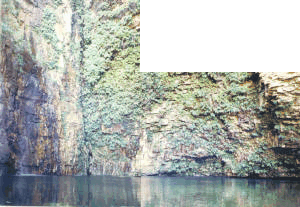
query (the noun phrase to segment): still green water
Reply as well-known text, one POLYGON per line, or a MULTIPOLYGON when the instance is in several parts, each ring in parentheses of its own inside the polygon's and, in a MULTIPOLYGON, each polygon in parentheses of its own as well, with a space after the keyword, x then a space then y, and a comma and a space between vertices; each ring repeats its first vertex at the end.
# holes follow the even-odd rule
POLYGON ((254 206, 283 206, 287 207, 294 206, 300 206, 300 181, 278 180, 263 180, 239 179, 220 177, 124 177, 102 176, 38 176, 2 176, 0 179, 0 205, 28 206, 32 205, 39 206, 171 206, 254 206))

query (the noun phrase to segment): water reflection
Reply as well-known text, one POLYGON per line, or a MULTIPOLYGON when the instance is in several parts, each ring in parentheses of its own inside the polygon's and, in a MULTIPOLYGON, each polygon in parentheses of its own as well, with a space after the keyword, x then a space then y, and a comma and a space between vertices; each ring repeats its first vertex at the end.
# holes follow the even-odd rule
POLYGON ((60 177, 54 176, 2 176, 0 179, 1 190, 0 191, 0 205, 58 205, 89 206, 231 206, 300 206, 300 182, 291 182, 275 180, 234 179, 219 177, 126 177, 100 176, 64 176, 60 177))
POLYGON ((234 179, 219 177, 209 177, 205 178, 185 177, 180 178, 172 177, 167 178, 151 177, 143 177, 141 180, 141 205, 144 206, 229 206, 227 207, 237 206, 300 206, 300 182, 295 182, 264 180, 240 179, 234 179))
POLYGON ((0 200, 0 204, 25 205, 57 205, 55 204, 81 206, 140 206, 139 192, 140 186, 140 178, 103 176, 93 176, 89 177, 83 176, 77 176, 73 177, 69 176, 11 176, 9 177, 1 177, 0 186, 1 184, 0 200))

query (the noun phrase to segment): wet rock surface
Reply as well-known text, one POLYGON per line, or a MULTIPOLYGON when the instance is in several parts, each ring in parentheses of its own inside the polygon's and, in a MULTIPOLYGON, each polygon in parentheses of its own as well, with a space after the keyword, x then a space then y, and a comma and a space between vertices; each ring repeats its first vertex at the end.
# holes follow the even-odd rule
MULTIPOLYGON (((78 83, 76 79, 76 68, 71 67, 75 60, 71 60, 69 64, 64 64, 62 57, 55 56, 61 68, 51 71, 48 64, 57 50, 56 46, 49 44, 46 35, 40 34, 43 29, 43 21, 45 21, 45 15, 54 4, 46 1, 27 1, 1 1, 2 24, 6 25, 7 30, 1 31, 1 40, 0 107, 1 112, 0 117, 0 163, 8 168, 8 172, 20 174, 27 173, 52 174, 71 174, 76 172, 77 137, 80 136, 81 123, 80 118, 81 112, 76 103, 78 99, 78 83), (68 90, 64 82, 65 78, 72 87, 72 91, 68 90), (13 33, 12 28, 16 28, 13 33), (71 113, 72 118, 68 117, 71 113)), ((65 35, 65 39, 55 44, 59 45, 63 41, 71 41, 71 26, 70 21, 72 13, 69 1, 63 1, 63 5, 57 10, 65 9, 58 18, 60 28, 55 28, 53 35, 65 35)), ((68 46, 64 50, 65 57, 71 54, 68 46)))

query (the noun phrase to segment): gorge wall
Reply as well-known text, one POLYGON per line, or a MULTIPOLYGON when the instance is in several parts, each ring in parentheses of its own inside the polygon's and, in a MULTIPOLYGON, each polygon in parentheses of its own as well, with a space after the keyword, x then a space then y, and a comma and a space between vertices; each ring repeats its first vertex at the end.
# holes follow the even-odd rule
POLYGON ((205 74, 206 83, 200 84, 199 74, 192 73, 188 74, 180 74, 175 78, 176 86, 172 91, 172 95, 177 94, 183 97, 168 99, 153 107, 142 120, 145 124, 142 130, 139 150, 133 164, 133 172, 138 174, 159 175, 167 174, 210 175, 219 175, 261 177, 299 176, 300 153, 299 149, 299 98, 298 94, 299 88, 298 80, 300 73, 252 73, 241 79, 242 74, 238 74, 240 80, 237 85, 234 74, 211 73, 205 74))
POLYGON ((299 124, 300 92, 300 73, 140 73, 140 0, 109 1, 79 0, 1 0, 1 22, 0 125, 0 163, 1 173, 73 174, 148 175, 219 175, 261 177, 272 177, 281 176, 298 177, 300 172, 299 124))
POLYGON ((72 50, 79 42, 76 26, 72 24, 73 14, 71 2, 67 1, 1 1, 1 76, 1 124, 1 147, 1 164, 6 163, 9 172, 22 173, 67 174, 75 173, 78 160, 77 144, 82 132, 82 115, 78 100, 80 88, 78 79, 79 61, 76 57, 77 51, 72 50))

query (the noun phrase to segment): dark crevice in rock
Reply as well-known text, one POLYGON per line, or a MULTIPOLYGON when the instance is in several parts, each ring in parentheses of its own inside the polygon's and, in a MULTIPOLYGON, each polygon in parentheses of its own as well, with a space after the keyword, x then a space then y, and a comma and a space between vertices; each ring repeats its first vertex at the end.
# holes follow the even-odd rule
POLYGON ((187 156, 183 156, 183 158, 192 159, 196 162, 200 164, 207 162, 209 160, 215 160, 219 159, 216 157, 218 156, 212 155, 208 156, 199 157, 187 156))

